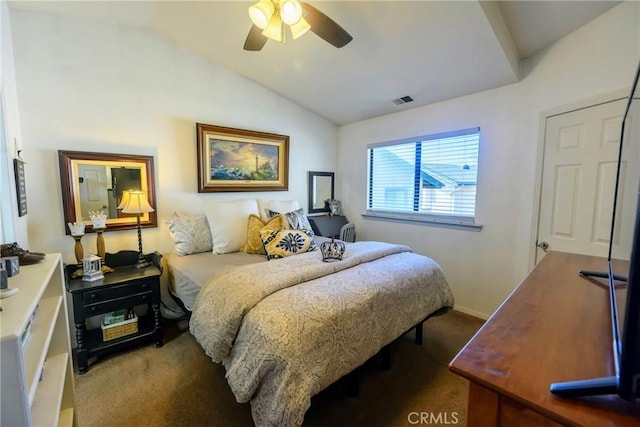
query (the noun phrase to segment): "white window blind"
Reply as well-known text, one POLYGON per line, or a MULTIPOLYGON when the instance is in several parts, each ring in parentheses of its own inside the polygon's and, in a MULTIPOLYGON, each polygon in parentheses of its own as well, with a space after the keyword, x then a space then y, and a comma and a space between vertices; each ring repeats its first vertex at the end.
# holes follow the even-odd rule
POLYGON ((464 130, 368 145, 368 187, 367 208, 368 212, 378 212, 401 213, 473 223, 475 215, 480 128, 464 130))

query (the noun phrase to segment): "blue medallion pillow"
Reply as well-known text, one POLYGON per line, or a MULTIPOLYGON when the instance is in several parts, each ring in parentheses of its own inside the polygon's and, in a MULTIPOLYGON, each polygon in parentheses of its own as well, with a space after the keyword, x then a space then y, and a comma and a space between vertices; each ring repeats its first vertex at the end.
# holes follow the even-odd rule
POLYGON ((268 260, 282 258, 311 251, 315 250, 317 246, 314 238, 315 236, 312 230, 308 229, 302 230, 286 229, 284 230, 261 230, 260 234, 268 260))

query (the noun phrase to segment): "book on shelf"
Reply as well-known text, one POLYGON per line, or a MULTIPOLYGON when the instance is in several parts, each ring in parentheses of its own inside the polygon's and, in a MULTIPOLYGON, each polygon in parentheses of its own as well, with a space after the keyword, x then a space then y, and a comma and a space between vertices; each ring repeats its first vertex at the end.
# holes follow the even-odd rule
POLYGON ((127 310, 123 309, 122 310, 118 310, 104 315, 103 324, 103 325, 107 326, 123 322, 127 313, 127 310))
POLYGON ((24 331, 21 336, 21 343, 22 347, 24 347, 30 335, 31 327, 33 321, 36 315, 39 305, 36 305, 35 309, 33 311, 30 316, 24 331))
POLYGON ((130 320, 136 317, 134 312, 132 308, 123 309, 119 310, 109 313, 105 314, 103 321, 103 326, 108 326, 117 324, 122 323, 128 320, 130 320))

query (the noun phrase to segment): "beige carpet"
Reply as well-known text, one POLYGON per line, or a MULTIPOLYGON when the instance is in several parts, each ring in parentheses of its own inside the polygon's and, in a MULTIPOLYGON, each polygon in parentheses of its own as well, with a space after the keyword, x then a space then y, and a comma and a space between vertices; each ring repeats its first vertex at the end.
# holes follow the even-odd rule
MULTIPOLYGON (((83 376, 75 374, 77 423, 79 427, 122 426, 230 426, 237 427, 253 425, 249 404, 237 403, 226 382, 224 368, 209 359, 188 331, 180 332, 174 323, 167 322, 165 326, 165 345, 160 349, 147 345, 97 360, 83 376)), ((314 397, 310 408, 305 417, 305 426, 402 426, 415 425, 416 413, 442 414, 440 419, 456 425, 465 425, 468 382, 450 372, 446 366, 482 324, 481 320, 455 312, 428 320, 425 324, 423 346, 413 345, 413 332, 393 344, 391 370, 380 370, 376 359, 363 367, 360 379, 360 395, 355 398, 346 396, 344 382, 338 382, 314 397)))

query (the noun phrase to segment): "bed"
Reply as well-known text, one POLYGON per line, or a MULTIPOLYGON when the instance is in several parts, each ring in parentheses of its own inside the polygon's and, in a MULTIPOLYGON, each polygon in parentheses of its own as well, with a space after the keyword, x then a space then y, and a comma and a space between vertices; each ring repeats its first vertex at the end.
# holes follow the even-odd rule
MULTIPOLYGON (((442 269, 432 259, 415 253, 407 246, 378 242, 356 242, 347 245, 341 262, 324 263, 320 251, 314 250, 267 262, 266 256, 235 252, 222 254, 201 253, 184 256, 168 255, 167 261, 172 293, 190 313, 189 330, 213 361, 224 365, 228 383, 238 402, 250 402, 254 421, 257 426, 300 426, 311 403, 311 397, 360 366, 386 346, 433 314, 453 307, 454 299, 442 269)), ((319 245, 324 240, 316 236, 319 245)))

